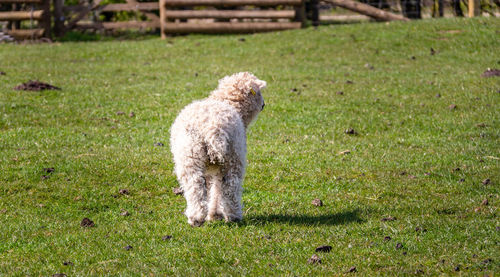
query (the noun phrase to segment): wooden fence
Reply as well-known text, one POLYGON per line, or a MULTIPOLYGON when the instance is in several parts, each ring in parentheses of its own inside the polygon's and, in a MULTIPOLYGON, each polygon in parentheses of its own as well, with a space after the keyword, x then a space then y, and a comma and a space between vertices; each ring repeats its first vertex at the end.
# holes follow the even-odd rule
MULTIPOLYGON (((242 33, 296 29, 304 25, 305 19, 305 1, 308 1, 312 16, 313 25, 319 24, 318 9, 317 5, 319 0, 159 0, 159 2, 137 2, 140 0, 129 0, 125 3, 103 5, 100 0, 79 0, 88 2, 71 6, 65 6, 63 0, 0 0, 0 6, 3 10, 10 9, 10 11, 0 11, 0 21, 8 21, 6 34, 18 39, 36 39, 44 36, 51 38, 51 18, 54 18, 53 31, 56 36, 62 36, 67 30, 80 29, 110 30, 117 29, 161 29, 162 38, 169 34, 198 33, 242 33), (124 21, 99 21, 99 15, 120 12, 134 12, 142 17, 138 20, 124 21)), ((408 20, 403 16, 392 14, 352 0, 322 0, 324 1, 369 16, 378 20, 408 20)), ((479 14, 478 0, 469 0, 469 17, 479 14)), ((129 18, 137 18, 132 14, 129 18)))
POLYGON ((6 11, 0 12, 0 21, 7 21, 8 25, 7 34, 19 40, 26 39, 37 39, 43 37, 50 37, 51 33, 51 23, 50 4, 50 0, 0 0, 0 5, 12 5, 11 11, 6 11), (27 20, 29 23, 25 24, 27 20))
POLYGON ((72 6, 63 6, 63 0, 54 0, 54 30, 57 36, 61 35, 68 30, 75 29, 94 29, 98 30, 103 29, 107 30, 114 29, 144 29, 148 28, 153 29, 160 29, 160 20, 158 16, 152 12, 159 9, 158 2, 138 2, 135 0, 127 0, 127 3, 100 5, 101 0, 95 0, 92 4, 72 6), (147 17, 148 21, 137 21, 137 20, 113 22, 101 22, 98 20, 88 21, 90 20, 82 20, 87 17, 89 13, 93 12, 98 14, 104 12, 121 12, 119 11, 135 12, 139 12, 147 17))
POLYGON ((167 34, 192 33, 241 33, 282 30, 289 29, 296 29, 301 27, 305 18, 303 4, 303 0, 160 0, 160 10, 161 30, 162 38, 165 38, 167 34))

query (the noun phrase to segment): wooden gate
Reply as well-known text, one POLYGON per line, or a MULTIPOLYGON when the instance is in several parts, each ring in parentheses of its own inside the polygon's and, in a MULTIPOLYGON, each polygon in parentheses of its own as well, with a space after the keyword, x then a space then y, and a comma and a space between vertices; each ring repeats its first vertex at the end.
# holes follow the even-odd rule
POLYGON ((50 38, 51 34, 50 0, 0 0, 0 6, 11 5, 10 11, 0 11, 0 21, 7 21, 8 23, 6 33, 16 39, 37 39, 43 37, 50 38))
POLYGON ((163 39, 167 34, 190 33, 247 33, 254 32, 271 31, 300 28, 304 19, 303 4, 303 0, 160 0, 160 9, 161 33, 163 39))

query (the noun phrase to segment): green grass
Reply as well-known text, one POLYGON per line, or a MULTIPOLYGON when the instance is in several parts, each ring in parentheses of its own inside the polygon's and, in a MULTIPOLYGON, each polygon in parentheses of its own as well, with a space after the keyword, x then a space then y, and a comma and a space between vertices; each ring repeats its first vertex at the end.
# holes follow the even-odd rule
POLYGON ((499 18, 427 20, 408 23, 377 23, 323 27, 284 32, 239 36, 183 36, 163 40, 80 42, 28 45, 0 44, 0 88, 0 275, 41 276, 63 273, 70 275, 252 275, 329 276, 343 274, 355 265, 358 275, 479 275, 500 273, 499 189, 500 175, 500 77, 479 77, 488 68, 500 68, 499 18), (244 187, 244 220, 239 223, 211 222, 200 228, 191 228, 182 214, 186 201, 171 192, 177 186, 168 145, 170 126, 182 106, 208 95, 221 77, 239 71, 250 71, 267 82, 266 107, 248 133, 248 166, 244 187), (59 91, 17 91, 12 88, 33 78, 63 88, 59 91), (307 262, 319 245, 332 245, 331 253, 318 253, 323 263, 311 265, 307 262), (84 216, 94 220, 95 228, 79 227, 84 216), (319 197, 325 205, 317 208, 310 201, 319 197), (347 128, 355 128, 357 135, 344 134, 347 128), (130 190, 129 196, 118 193, 123 188, 130 190), (44 168, 55 167, 53 173, 44 173, 44 168), (130 216, 121 216, 122 209, 130 212, 130 216), (170 240, 161 240, 164 235, 172 235, 170 240), (381 221, 391 215, 395 221, 381 221), (491 184, 481 184, 488 177, 491 184), (351 154, 338 154, 347 149, 351 154))

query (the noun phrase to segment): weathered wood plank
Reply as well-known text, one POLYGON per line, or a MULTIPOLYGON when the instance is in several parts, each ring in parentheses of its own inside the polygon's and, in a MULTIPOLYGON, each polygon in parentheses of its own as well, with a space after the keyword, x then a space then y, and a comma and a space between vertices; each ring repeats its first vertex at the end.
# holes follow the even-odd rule
POLYGON ((301 5, 302 0, 169 0, 165 1, 165 6, 241 6, 245 5, 264 6, 270 6, 287 5, 294 6, 301 5))
POLYGON ((0 0, 0 4, 6 4, 10 3, 17 4, 27 3, 34 4, 39 4, 43 2, 43 0, 0 0))
POLYGON ((4 12, 0 12, 0 21, 12 21, 16 20, 16 21, 33 19, 34 20, 38 20, 42 19, 44 11, 42 10, 34 10, 33 12, 29 11, 18 11, 4 12))
POLYGON ((143 2, 139 3, 134 3, 116 4, 112 4, 102 5, 99 9, 102 11, 110 12, 125 11, 149 11, 158 10, 159 8, 159 3, 157 2, 143 2))
POLYGON ((156 28, 160 28, 160 21, 155 22, 143 21, 124 21, 122 22, 100 22, 92 23, 78 22, 77 25, 78 28, 87 29, 135 29, 156 28))
POLYGON ((139 29, 152 28, 160 28, 160 22, 138 21, 127 21, 123 22, 103 22, 102 25, 103 25, 105 29, 130 29, 135 28, 139 29))
POLYGON ((6 33, 11 36, 18 40, 29 39, 36 39, 42 37, 44 34, 44 29, 39 28, 41 29, 21 29, 11 30, 7 30, 6 33))
POLYGON ((164 27, 163 31, 168 34, 191 33, 247 33, 267 31, 274 31, 292 29, 297 29, 301 27, 301 22, 215 22, 213 23, 164 23, 163 26, 164 27))
POLYGON ((245 18, 268 18, 272 19, 287 18, 291 19, 295 17, 295 10, 283 10, 279 11, 273 10, 166 10, 165 14, 167 18, 181 19, 196 18, 206 18, 227 19, 236 18, 240 19, 245 18))

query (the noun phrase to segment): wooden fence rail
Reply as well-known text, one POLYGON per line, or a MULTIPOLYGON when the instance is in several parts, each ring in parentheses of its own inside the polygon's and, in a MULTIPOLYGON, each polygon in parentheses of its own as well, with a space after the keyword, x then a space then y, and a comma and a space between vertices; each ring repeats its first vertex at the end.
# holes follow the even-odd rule
POLYGON ((8 28, 6 31, 7 34, 19 40, 28 39, 38 39, 42 37, 46 37, 50 38, 51 32, 50 0, 0 0, 0 4, 5 5, 12 5, 12 11, 6 11, 0 12, 0 21, 8 21, 8 28), (30 29, 23 29, 20 27, 25 25, 29 25, 30 29), (21 24, 22 21, 27 21, 29 20, 31 24, 21 24))
POLYGON ((165 16, 170 19, 208 18, 225 19, 237 18, 238 19, 253 19, 262 18, 277 19, 282 18, 287 19, 291 19, 295 18, 295 10, 284 10, 280 11, 272 10, 264 10, 260 11, 254 10, 167 10, 165 12, 165 16))
POLYGON ((239 6, 246 6, 250 5, 255 6, 277 6, 282 5, 297 6, 302 4, 303 0, 166 0, 168 1, 163 1, 165 6, 173 7, 174 6, 232 6, 230 7, 239 6))
POLYGON ((43 17, 44 11, 42 10, 35 10, 33 11, 20 11, 4 12, 0 12, 0 21, 10 21, 33 20, 41 20, 43 17))
POLYGON ((43 2, 43 0, 0 0, 0 4, 26 4, 24 3, 33 4, 42 4, 43 2))

